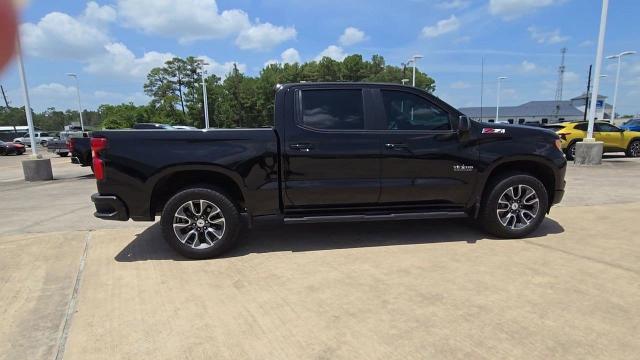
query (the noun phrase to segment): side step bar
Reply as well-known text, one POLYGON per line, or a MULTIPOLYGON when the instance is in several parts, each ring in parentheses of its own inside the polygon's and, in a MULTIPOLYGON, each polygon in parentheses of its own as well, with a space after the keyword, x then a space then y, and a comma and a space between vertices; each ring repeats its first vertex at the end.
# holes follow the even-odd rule
POLYGON ((341 215, 319 216, 291 217, 284 217, 284 224, 309 223, 320 223, 343 222, 357 222, 378 221, 401 220, 428 219, 453 218, 463 218, 469 216, 464 212, 425 212, 421 213, 403 213, 395 214, 373 215, 341 215))

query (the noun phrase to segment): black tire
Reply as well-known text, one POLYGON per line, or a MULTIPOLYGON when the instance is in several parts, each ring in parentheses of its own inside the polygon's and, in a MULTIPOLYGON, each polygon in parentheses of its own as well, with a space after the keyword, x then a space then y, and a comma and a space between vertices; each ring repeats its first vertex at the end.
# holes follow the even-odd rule
POLYGON ((6 151, 4 149, 0 149, 0 156, 2 156, 7 155, 6 151))
MULTIPOLYGON (((528 235, 538 227, 543 220, 548 209, 548 194, 546 189, 540 180, 528 174, 522 173, 508 173, 491 180, 486 189, 488 192, 483 200, 479 219, 484 229, 489 233, 498 237, 505 238, 521 238, 528 235), (537 210, 534 217, 525 218, 524 210, 527 210, 531 215, 531 208, 525 209, 525 205, 519 202, 516 208, 518 213, 515 214, 514 222, 522 219, 524 223, 528 220, 528 224, 518 228, 507 219, 505 226, 500 220, 498 213, 498 206, 505 206, 498 203, 502 196, 511 188, 520 186, 522 184, 524 189, 528 188, 533 190, 538 199, 537 210), (523 215, 518 215, 521 210, 523 215)), ((504 210, 510 213, 513 211, 502 208, 500 213, 505 214, 504 210)), ((512 208, 507 205, 507 209, 512 208)))
POLYGON ((567 160, 574 160, 575 155, 576 143, 577 142, 573 142, 566 148, 566 152, 565 152, 567 160))
POLYGON ((640 157, 640 140, 634 140, 632 141, 631 141, 626 151, 626 156, 629 157, 640 157))
MULTIPOLYGON (((220 255, 232 247, 236 242, 241 229, 240 215, 237 208, 230 198, 220 191, 202 186, 198 186, 181 191, 169 199, 163 210, 160 222, 164 238, 172 248, 185 257, 193 259, 206 259, 220 255), (208 223, 211 218, 204 213, 208 210, 214 213, 210 207, 198 209, 202 215, 201 219, 206 219, 206 225, 199 226, 191 219, 187 221, 194 226, 192 231, 196 231, 195 236, 187 235, 183 243, 174 230, 174 219, 178 220, 177 211, 190 202, 203 200, 213 205, 219 209, 224 222, 222 226, 222 236, 213 241, 205 239, 207 226, 213 229, 214 225, 208 223), (208 246, 205 248, 196 248, 196 244, 200 246, 208 246), (200 242, 201 238, 207 240, 208 243, 200 242)), ((194 213, 188 212, 186 216, 197 218, 194 213)), ((180 230, 190 232, 189 226, 180 230)))
POLYGON ((67 152, 62 152, 57 154, 61 157, 66 157, 70 154, 67 152))

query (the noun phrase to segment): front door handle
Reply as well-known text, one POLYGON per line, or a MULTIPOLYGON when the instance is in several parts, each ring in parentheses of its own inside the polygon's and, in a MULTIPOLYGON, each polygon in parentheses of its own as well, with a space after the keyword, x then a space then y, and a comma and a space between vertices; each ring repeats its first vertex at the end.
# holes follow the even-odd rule
POLYGON ((385 148, 391 150, 403 150, 408 148, 408 145, 403 143, 387 143, 386 145, 385 143, 385 148))
POLYGON ((307 152, 313 149, 313 145, 308 143, 299 143, 297 144, 290 144, 289 147, 294 150, 300 151, 307 152))

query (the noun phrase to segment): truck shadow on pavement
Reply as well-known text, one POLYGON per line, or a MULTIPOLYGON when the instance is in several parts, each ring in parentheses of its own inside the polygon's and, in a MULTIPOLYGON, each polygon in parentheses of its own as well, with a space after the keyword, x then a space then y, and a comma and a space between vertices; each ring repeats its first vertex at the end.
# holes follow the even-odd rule
MULTIPOLYGON (((309 224, 279 226, 260 226, 246 231, 241 235, 237 246, 218 258, 238 257, 254 253, 280 252, 285 251, 298 252, 367 247, 396 246, 448 242, 465 242, 473 245, 479 240, 498 241, 518 241, 522 239, 501 239, 489 237, 467 219, 452 219, 448 220, 420 220, 385 222, 359 223, 309 224)), ((172 260, 179 261, 190 260, 176 253, 163 239, 159 223, 155 223, 141 233, 115 256, 117 262, 131 262, 153 260, 172 260)), ((564 232, 564 228, 553 219, 546 218, 537 230, 524 239, 531 239, 564 232)))

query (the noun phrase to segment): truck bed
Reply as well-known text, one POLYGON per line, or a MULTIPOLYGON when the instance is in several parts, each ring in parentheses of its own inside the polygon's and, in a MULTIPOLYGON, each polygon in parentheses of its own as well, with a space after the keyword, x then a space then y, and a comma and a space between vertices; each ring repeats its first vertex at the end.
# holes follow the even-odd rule
MULTIPOLYGON (((214 169, 227 176, 243 186, 240 190, 246 203, 250 203, 253 210, 256 214, 263 212, 269 213, 279 206, 278 167, 278 143, 275 131, 270 128, 263 129, 227 129, 166 131, 144 130, 118 130, 93 132, 93 137, 107 138, 108 144, 101 156, 106 168, 105 179, 97 183, 100 194, 118 193, 131 208, 129 214, 144 214, 146 219, 153 217, 160 209, 155 209, 153 205, 141 200, 151 198, 151 193, 161 187, 170 185, 157 182, 161 179, 166 179, 165 174, 196 174, 200 170, 214 169)), ((179 187, 180 177, 173 177, 171 187, 179 187)))

